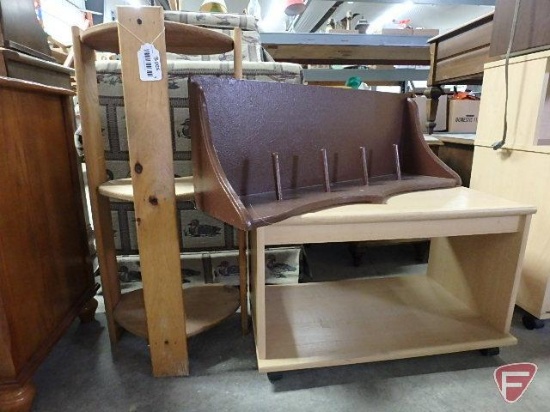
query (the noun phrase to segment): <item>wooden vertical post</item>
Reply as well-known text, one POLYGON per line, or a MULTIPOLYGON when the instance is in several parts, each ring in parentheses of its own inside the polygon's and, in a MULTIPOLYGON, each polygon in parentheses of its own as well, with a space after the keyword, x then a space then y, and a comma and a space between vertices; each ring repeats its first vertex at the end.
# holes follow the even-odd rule
POLYGON ((161 7, 118 7, 118 32, 124 84, 125 111, 126 115, 137 230, 149 340, 154 376, 188 375, 188 359, 180 259, 177 226, 168 93, 166 52, 163 13, 161 7), (162 77, 159 81, 144 81, 140 79, 138 63, 138 51, 144 43, 152 43, 159 53, 162 77))
MULTIPOLYGON (((239 261, 240 285, 241 326, 243 334, 248 333, 248 288, 248 264, 246 252, 247 250, 247 232, 239 230, 238 235, 239 261)), ((242 54, 242 30, 238 27, 233 30, 234 56, 234 77, 237 79, 243 79, 242 54)))
POLYGON ((107 180, 101 122, 99 111, 99 102, 95 64, 95 52, 80 41, 81 31, 77 26, 72 28, 76 76, 78 84, 77 92, 80 109, 83 141, 87 170, 86 170, 98 260, 110 340, 112 344, 116 343, 122 330, 115 322, 113 312, 120 300, 121 293, 116 256, 109 199, 100 195, 97 188, 107 180))
POLYGON ((236 27, 233 34, 234 50, 234 77, 237 79, 243 79, 242 48, 242 28, 236 27))

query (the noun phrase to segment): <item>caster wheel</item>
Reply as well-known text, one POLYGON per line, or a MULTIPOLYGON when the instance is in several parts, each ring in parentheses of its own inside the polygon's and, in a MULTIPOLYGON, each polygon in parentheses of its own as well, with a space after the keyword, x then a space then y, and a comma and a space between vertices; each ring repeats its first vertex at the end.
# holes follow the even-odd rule
POLYGON ((495 347, 491 348, 481 349, 480 352, 483 356, 495 356, 499 354, 500 352, 500 348, 498 347, 495 347))
POLYGON ((527 314, 522 316, 522 322, 525 328, 529 330, 538 329, 540 329, 544 327, 544 321, 535 317, 531 314, 527 314))
POLYGON ((272 373, 267 373, 268 380, 272 383, 279 381, 283 378, 283 374, 279 372, 270 372, 272 373))

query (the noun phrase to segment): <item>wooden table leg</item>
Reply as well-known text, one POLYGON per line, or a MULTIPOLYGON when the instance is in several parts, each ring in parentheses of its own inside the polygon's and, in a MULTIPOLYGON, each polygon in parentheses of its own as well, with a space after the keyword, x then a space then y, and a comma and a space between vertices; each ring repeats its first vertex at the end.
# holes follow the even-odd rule
POLYGON ((83 306, 79 314, 79 317, 82 323, 87 323, 92 322, 95 318, 95 313, 97 309, 98 305, 98 301, 94 298, 92 298, 83 306))
POLYGON ((430 86, 424 91, 424 95, 428 98, 427 103, 427 123, 426 123, 428 132, 431 136, 435 127, 436 123, 435 121, 438 107, 439 97, 445 94, 440 86, 430 86))

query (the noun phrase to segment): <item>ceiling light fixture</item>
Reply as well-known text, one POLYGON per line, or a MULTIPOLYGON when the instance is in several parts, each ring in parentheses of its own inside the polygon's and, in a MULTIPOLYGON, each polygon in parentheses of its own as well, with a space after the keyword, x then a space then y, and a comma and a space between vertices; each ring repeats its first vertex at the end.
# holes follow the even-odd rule
POLYGON ((264 19, 261 22, 261 29, 266 32, 273 31, 285 31, 285 24, 284 3, 280 1, 273 1, 271 5, 266 14, 264 19))
POLYGON ((305 8, 306 8, 305 1, 303 0, 286 0, 285 3, 285 7, 284 11, 287 16, 296 16, 304 12, 305 8))
POLYGON ((200 7, 200 12, 221 13, 227 13, 227 8, 226 4, 224 0, 204 0, 201 6, 200 7))

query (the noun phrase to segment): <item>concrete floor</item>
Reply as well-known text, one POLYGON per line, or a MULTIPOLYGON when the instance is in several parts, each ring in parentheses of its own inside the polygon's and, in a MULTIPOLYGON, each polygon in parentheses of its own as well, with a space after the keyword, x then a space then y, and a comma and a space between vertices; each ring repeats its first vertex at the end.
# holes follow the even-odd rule
MULTIPOLYGON (((47 412, 128 411, 209 411, 270 411, 319 411, 409 411, 550 411, 550 325, 538 330, 527 331, 521 323, 521 312, 518 308, 514 314, 512 332, 519 340, 519 345, 502 348, 499 356, 485 357, 476 351, 395 361, 287 372, 281 381, 270 383, 265 375, 257 372, 253 337, 240 335, 239 315, 235 315, 215 328, 189 340, 191 377, 152 379, 147 344, 141 339, 126 333, 114 350, 110 349, 104 315, 99 313, 95 322, 88 324, 74 323, 37 372, 34 379, 37 389, 33 411, 47 412), (522 398, 516 404, 507 404, 502 398, 493 379, 495 367, 514 362, 532 362, 538 365, 538 372, 522 398)), ((349 258, 343 249, 334 250, 332 257, 323 248, 311 251, 313 275, 340 258, 342 265, 349 258)), ((380 260, 367 256, 361 268, 347 268, 352 271, 377 274, 388 269, 387 255, 395 261, 396 250, 376 253, 380 260)), ((403 261, 402 270, 415 272, 418 265, 403 261)))

